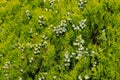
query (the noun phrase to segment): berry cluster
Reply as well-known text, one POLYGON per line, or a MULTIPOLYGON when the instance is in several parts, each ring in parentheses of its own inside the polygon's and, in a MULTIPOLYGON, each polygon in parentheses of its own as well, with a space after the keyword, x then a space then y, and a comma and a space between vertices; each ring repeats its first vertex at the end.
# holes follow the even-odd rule
POLYGON ((66 26, 67 28, 66 20, 62 20, 59 26, 58 24, 58 27, 54 27, 54 31, 56 34, 56 36, 59 36, 67 31, 66 26))
POLYGON ((82 76, 80 75, 78 76, 78 80, 89 80, 90 78, 91 77, 87 74, 86 73, 82 79, 82 76))
POLYGON ((86 23, 86 19, 82 20, 81 20, 77 26, 74 24, 72 26, 73 30, 80 30, 85 28, 86 24, 84 23, 86 23))
POLYGON ((88 54, 88 49, 83 46, 84 42, 85 43, 80 34, 77 38, 77 40, 72 44, 77 47, 76 53, 77 53, 76 59, 80 59, 78 58, 84 54, 84 53, 88 54))
POLYGON ((9 75, 6 70, 10 69, 11 63, 10 61, 7 61, 3 67, 5 74, 5 76, 8 80, 10 78, 9 75))
POLYGON ((24 44, 19 44, 18 47, 22 52, 26 49, 25 48, 24 44))
POLYGON ((34 47, 34 54, 39 54, 40 52, 40 50, 41 44, 35 44, 34 47))
POLYGON ((80 0, 78 4, 78 5, 80 8, 81 9, 82 9, 86 6, 87 0, 80 0))
POLYGON ((65 63, 65 67, 70 66, 70 59, 68 51, 65 53, 65 57, 64 61, 65 63))
POLYGON ((32 17, 31 15, 29 11, 30 10, 26 10, 26 13, 25 11, 27 18, 28 16, 29 21, 32 17))
POLYGON ((45 26, 45 20, 43 15, 41 16, 39 16, 39 18, 38 23, 40 27, 43 26, 45 26))
POLYGON ((42 39, 40 44, 35 44, 34 47, 34 54, 36 54, 40 53, 40 49, 41 47, 45 47, 46 43, 47 45, 47 40, 48 38, 45 34, 44 36, 43 34, 42 39))

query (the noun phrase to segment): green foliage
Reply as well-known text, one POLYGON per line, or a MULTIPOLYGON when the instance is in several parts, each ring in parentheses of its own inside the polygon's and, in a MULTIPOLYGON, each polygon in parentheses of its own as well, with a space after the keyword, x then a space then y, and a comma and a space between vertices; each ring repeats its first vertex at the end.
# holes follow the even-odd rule
POLYGON ((0 80, 120 80, 120 46, 119 48, 120 42, 120 27, 119 29, 120 23, 120 0, 87 0, 89 1, 83 0, 26 0, 1 0, 0 3, 0 80))

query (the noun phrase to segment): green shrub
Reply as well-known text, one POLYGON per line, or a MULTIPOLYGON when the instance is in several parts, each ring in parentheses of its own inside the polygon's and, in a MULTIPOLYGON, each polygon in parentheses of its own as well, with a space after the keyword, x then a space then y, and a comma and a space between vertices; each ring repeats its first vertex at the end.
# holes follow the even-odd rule
POLYGON ((120 65, 119 61, 120 59, 120 31, 120 2, 115 0, 87 0, 89 1, 83 0, 32 0, 34 1, 28 0, 2 0, 0 3, 0 80, 119 80, 120 78, 120 69, 119 71, 120 65))

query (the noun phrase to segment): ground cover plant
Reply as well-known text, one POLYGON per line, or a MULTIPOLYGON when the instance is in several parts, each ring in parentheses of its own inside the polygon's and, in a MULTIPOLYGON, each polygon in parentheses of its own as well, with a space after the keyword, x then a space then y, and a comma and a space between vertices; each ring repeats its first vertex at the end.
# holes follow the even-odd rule
POLYGON ((120 0, 0 0, 0 80, 120 80, 120 23, 120 0))

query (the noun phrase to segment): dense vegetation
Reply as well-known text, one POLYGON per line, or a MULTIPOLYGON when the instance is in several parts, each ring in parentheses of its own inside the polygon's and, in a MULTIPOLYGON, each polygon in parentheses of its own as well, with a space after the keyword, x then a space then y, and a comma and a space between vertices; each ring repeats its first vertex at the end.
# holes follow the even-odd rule
POLYGON ((0 80, 120 80, 120 23, 120 1, 118 0, 61 0, 0 0, 0 80))

